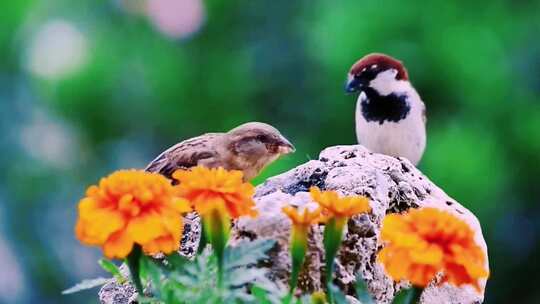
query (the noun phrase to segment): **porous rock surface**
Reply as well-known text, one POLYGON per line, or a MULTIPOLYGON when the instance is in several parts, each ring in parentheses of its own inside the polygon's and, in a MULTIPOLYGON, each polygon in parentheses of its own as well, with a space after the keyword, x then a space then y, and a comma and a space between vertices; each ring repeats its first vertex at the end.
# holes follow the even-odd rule
MULTIPOLYGON (((378 303, 389 303, 399 289, 407 283, 394 284, 376 261, 376 255, 381 246, 379 239, 379 232, 382 219, 387 213, 400 212, 419 207, 434 207, 450 211, 467 222, 476 231, 476 241, 488 253, 478 220, 474 215, 436 186, 407 160, 403 158, 395 158, 370 152, 360 145, 330 147, 321 152, 318 160, 313 160, 285 173, 271 178, 257 188, 255 198, 260 216, 256 219, 242 218, 235 224, 232 245, 244 239, 268 238, 278 240, 278 246, 273 250, 270 263, 273 276, 283 282, 287 281, 290 268, 290 260, 288 249, 290 222, 286 216, 281 212, 281 208, 287 204, 302 206, 314 204, 308 193, 310 186, 317 186, 324 190, 335 190, 344 195, 365 195, 370 199, 371 213, 354 217, 349 221, 346 234, 338 256, 338 262, 336 266, 335 281, 342 290, 353 296, 355 275, 360 272, 367 283, 370 291, 378 303)), ((322 242, 323 225, 313 228, 309 241, 309 251, 299 285, 305 291, 313 291, 322 289, 323 283, 324 252, 322 242)), ((428 287, 422 297, 422 303, 438 304, 443 303, 482 303, 483 296, 470 287, 457 288, 446 284, 428 287)))
MULTIPOLYGON (((235 223, 230 242, 233 246, 243 240, 264 239, 274 239, 278 244, 270 251, 270 259, 267 264, 270 268, 273 279, 287 283, 290 269, 290 257, 288 253, 290 222, 280 209, 285 205, 306 206, 314 203, 310 198, 308 191, 311 186, 317 186, 324 190, 335 190, 344 195, 364 195, 369 198, 372 211, 368 214, 356 216, 349 221, 345 237, 338 255, 334 282, 347 294, 354 295, 354 284, 355 276, 359 271, 367 283, 369 290, 378 303, 389 303, 399 289, 407 285, 406 281, 396 285, 384 272, 381 266, 376 263, 376 255, 381 246, 379 239, 380 226, 383 218, 387 213, 402 212, 410 208, 433 207, 450 211, 465 221, 475 230, 477 243, 487 252, 487 248, 482 235, 480 224, 474 215, 436 186, 407 160, 403 158, 396 158, 370 152, 360 145, 331 147, 322 151, 318 160, 312 160, 287 172, 269 179, 257 188, 255 199, 260 214, 256 219, 242 218, 235 223)), ((324 226, 313 226, 309 240, 309 249, 299 283, 300 289, 308 292, 322 289, 324 278, 324 254, 322 242, 322 233, 324 226)), ((458 304, 481 303, 483 299, 483 292, 479 293, 471 287, 458 288, 447 284, 432 284, 423 293, 421 302, 428 304, 453 303, 458 304)), ((100 293, 100 303, 119 303, 111 300, 115 297, 132 300, 133 289, 128 286, 117 285, 112 282, 103 287, 100 293)), ((482 290, 485 285, 485 280, 481 282, 482 290)))

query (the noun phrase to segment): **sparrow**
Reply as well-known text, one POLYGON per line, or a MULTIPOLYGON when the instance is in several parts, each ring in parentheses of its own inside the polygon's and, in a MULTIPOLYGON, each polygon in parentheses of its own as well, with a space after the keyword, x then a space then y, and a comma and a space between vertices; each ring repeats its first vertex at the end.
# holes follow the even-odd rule
POLYGON ((407 71, 401 62, 385 54, 374 53, 365 56, 353 64, 347 75, 347 81, 345 89, 347 93, 359 92, 356 109, 356 133, 358 142, 373 152, 380 153, 396 157, 405 157, 416 166, 421 159, 426 145, 426 113, 425 106, 419 95, 409 80, 407 71))
POLYGON ((228 170, 238 170, 243 171, 245 181, 249 181, 258 175, 264 168, 282 155, 294 152, 295 148, 277 129, 267 124, 259 122, 250 122, 241 125, 225 133, 209 133, 182 141, 166 150, 148 164, 145 170, 149 172, 156 172, 170 178, 177 169, 186 169, 200 165, 210 168, 221 167, 228 170))

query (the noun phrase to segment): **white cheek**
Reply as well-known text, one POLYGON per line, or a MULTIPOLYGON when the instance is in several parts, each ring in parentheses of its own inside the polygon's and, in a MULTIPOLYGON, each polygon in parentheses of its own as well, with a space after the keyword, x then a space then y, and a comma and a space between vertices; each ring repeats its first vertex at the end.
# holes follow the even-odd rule
POLYGON ((390 94, 394 92, 400 81, 395 79, 396 75, 397 75, 398 71, 394 69, 389 69, 389 70, 379 73, 375 79, 370 82, 370 86, 378 91, 381 95, 385 96, 390 94))
POLYGON ((386 80, 386 81, 390 80, 395 79, 396 76, 398 72, 394 69, 389 69, 385 71, 378 74, 374 81, 381 80, 386 80))

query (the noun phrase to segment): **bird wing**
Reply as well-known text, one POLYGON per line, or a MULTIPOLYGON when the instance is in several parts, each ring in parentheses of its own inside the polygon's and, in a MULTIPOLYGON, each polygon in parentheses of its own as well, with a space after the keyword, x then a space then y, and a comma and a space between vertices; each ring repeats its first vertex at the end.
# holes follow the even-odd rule
POLYGON ((218 154, 214 147, 214 141, 222 135, 221 133, 209 133, 183 141, 171 147, 162 153, 152 161, 148 165, 145 169, 146 171, 159 173, 169 178, 172 178, 172 174, 178 169, 187 169, 198 165, 201 160, 205 160, 208 161, 213 158, 217 158, 218 154))

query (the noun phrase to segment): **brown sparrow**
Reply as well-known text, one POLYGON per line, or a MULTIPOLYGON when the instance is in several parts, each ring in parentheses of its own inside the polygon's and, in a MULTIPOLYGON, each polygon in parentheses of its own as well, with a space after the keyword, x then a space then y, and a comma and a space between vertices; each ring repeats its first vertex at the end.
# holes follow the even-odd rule
POLYGON ((370 150, 375 152, 397 157, 404 157, 408 159, 415 165, 421 160, 426 144, 426 121, 425 106, 419 95, 409 81, 407 71, 401 62, 389 56, 382 54, 373 53, 366 56, 357 61, 351 68, 348 74, 346 92, 360 92, 357 102, 356 113, 356 131, 358 142, 370 150))
POLYGON ((151 172, 157 172, 171 179, 173 172, 178 169, 184 169, 200 165, 211 168, 220 167, 229 170, 241 170, 244 174, 244 180, 248 181, 257 176, 263 168, 275 160, 281 155, 294 152, 295 148, 277 129, 267 124, 259 122, 251 122, 240 125, 226 133, 209 133, 183 141, 173 146, 162 153, 147 166, 145 170, 151 172))

